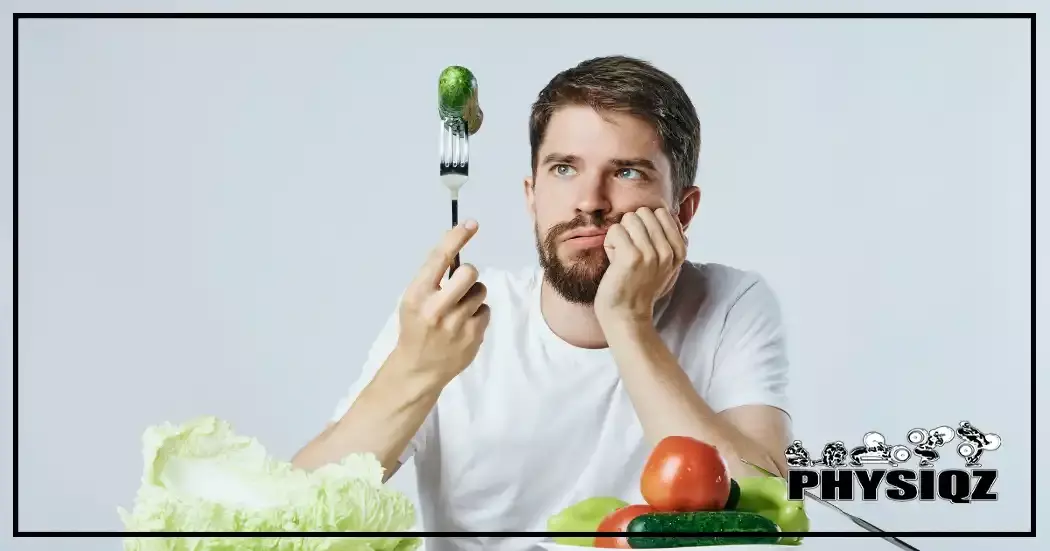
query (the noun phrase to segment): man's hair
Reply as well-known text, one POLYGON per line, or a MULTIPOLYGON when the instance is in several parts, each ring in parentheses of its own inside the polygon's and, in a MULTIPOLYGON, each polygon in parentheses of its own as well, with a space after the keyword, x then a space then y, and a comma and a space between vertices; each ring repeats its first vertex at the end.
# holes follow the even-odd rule
POLYGON ((627 113, 643 119, 653 127, 659 137, 663 151, 670 161, 673 192, 676 199, 695 181, 701 141, 699 120, 694 107, 686 92, 677 80, 645 61, 623 56, 611 56, 589 59, 556 75, 539 94, 532 107, 529 128, 533 174, 537 169, 539 149, 554 111, 568 105, 587 105, 597 110, 627 113))

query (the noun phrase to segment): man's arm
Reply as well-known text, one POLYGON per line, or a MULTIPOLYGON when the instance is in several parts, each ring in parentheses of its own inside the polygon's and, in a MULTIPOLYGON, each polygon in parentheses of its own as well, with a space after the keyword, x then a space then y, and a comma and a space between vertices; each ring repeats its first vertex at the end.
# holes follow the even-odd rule
MULTIPOLYGON (((645 207, 623 215, 620 222, 610 227, 603 245, 610 261, 595 298, 595 311, 647 438, 653 444, 668 436, 692 436, 717 447, 726 459, 733 477, 758 474, 738 459, 742 458, 771 471, 786 473, 783 451, 787 440, 789 420, 783 410, 787 368, 778 305, 760 278, 743 291, 728 310, 712 372, 706 402, 654 328, 653 310, 656 299, 668 293, 687 254, 683 222, 666 208, 649 209, 645 207)), ((679 210, 678 216, 692 213, 679 210)))
POLYGON ((740 462, 739 457, 776 473, 787 473, 782 451, 786 448, 789 431, 789 417, 778 408, 764 405, 743 405, 717 413, 694 389, 691 381, 652 325, 644 326, 626 323, 613 325, 605 334, 620 370, 625 385, 648 440, 653 444, 668 436, 691 436, 715 446, 726 459, 732 476, 753 476, 758 473, 752 468, 740 462))
POLYGON ((775 473, 786 474, 787 466, 783 451, 788 446, 790 438, 790 418, 783 410, 788 365, 778 304, 772 292, 759 278, 744 290, 729 309, 712 371, 707 401, 703 399, 651 323, 632 322, 626 319, 606 323, 606 335, 627 389, 648 439, 654 443, 669 435, 693 436, 717 447, 726 458, 733 476, 755 476, 756 471, 738 460, 742 458, 775 473))
POLYGON ((341 419, 332 424, 298 453, 293 460, 293 465, 305 469, 312 469, 340 460, 351 453, 374 453, 384 468, 384 481, 394 474, 411 453, 403 455, 413 440, 437 401, 441 388, 435 381, 422 377, 405 379, 394 375, 413 372, 413 366, 407 365, 408 359, 394 350, 341 419))
POLYGON ((295 466, 309 470, 339 460, 352 453, 373 453, 384 467, 384 480, 389 479, 424 440, 426 431, 421 429, 444 386, 469 365, 477 354, 490 318, 490 308, 484 303, 487 293, 476 268, 468 264, 459 267, 445 285, 441 285, 445 273, 458 253, 477 230, 476 222, 469 220, 448 231, 441 244, 432 251, 427 261, 402 297, 397 311, 390 317, 369 353, 369 361, 347 399, 347 410, 299 452, 292 461, 295 466))

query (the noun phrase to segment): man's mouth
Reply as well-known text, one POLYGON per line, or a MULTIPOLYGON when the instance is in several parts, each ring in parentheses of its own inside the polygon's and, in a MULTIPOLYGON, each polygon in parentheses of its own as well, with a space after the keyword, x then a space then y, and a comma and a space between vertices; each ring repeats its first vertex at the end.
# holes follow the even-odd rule
POLYGON ((575 230, 569 233, 564 241, 571 246, 588 249, 604 246, 607 230, 587 229, 585 230, 575 230))
POLYGON ((580 229, 571 231, 565 240, 585 239, 604 238, 607 232, 607 229, 580 229))

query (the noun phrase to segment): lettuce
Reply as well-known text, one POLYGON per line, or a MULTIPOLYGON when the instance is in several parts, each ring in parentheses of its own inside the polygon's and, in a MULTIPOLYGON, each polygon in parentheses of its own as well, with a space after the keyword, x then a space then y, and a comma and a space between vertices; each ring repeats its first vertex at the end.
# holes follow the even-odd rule
POLYGON ((124 551, 413 551, 423 543, 420 538, 294 537, 294 532, 387 532, 411 530, 415 522, 415 507, 406 496, 382 484, 383 468, 373 455, 355 454, 311 472, 294 468, 290 463, 273 460, 256 439, 236 435, 229 424, 212 417, 202 417, 180 426, 165 424, 149 428, 142 437, 144 469, 132 512, 117 508, 127 532, 289 532, 286 537, 126 537, 124 551))

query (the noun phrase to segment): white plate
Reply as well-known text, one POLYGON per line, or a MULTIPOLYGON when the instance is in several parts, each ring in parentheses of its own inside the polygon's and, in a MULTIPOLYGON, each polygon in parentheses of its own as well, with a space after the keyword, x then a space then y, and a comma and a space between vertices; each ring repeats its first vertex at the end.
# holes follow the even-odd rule
MULTIPOLYGON (((772 550, 783 551, 800 548, 803 545, 794 545, 790 546, 771 544, 748 544, 744 545, 729 545, 684 547, 673 548, 673 551, 692 550, 704 550, 711 551, 730 550, 745 551, 772 550)), ((540 542, 539 545, 548 551, 582 551, 595 548, 560 544, 552 542, 540 542)), ((672 551, 672 548, 664 548, 670 551, 672 551)))

